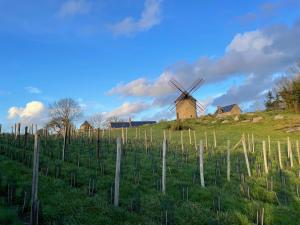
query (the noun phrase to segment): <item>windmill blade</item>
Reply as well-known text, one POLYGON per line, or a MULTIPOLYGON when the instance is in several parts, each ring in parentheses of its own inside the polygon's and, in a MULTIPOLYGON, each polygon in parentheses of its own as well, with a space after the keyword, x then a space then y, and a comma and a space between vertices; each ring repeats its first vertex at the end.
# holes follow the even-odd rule
POLYGON ((186 91, 175 79, 173 79, 169 80, 170 87, 171 86, 176 89, 183 93, 186 91))
POLYGON ((172 78, 170 81, 169 79, 169 85, 175 89, 179 90, 180 92, 184 92, 184 89, 179 86, 176 82, 176 80, 175 82, 172 78))
POLYGON ((190 94, 194 93, 197 89, 199 89, 200 86, 204 83, 204 79, 201 78, 201 79, 196 80, 191 87, 188 92, 190 94))
POLYGON ((197 109, 198 109, 203 112, 205 111, 205 108, 198 105, 196 105, 197 109))
POLYGON ((186 89, 174 78, 170 79, 179 87, 184 91, 186 91, 186 89))
POLYGON ((205 111, 206 107, 200 103, 198 102, 196 103, 198 107, 202 109, 204 111, 205 111))

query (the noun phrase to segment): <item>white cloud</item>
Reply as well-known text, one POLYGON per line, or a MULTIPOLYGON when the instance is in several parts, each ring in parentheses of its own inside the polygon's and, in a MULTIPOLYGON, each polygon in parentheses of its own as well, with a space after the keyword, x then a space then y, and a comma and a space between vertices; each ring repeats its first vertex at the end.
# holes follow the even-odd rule
POLYGON ((68 0, 62 4, 57 14, 60 18, 61 17, 73 16, 81 14, 85 14, 89 12, 91 8, 91 6, 89 2, 85 0, 68 0))
POLYGON ((264 35, 263 32, 259 31, 254 31, 250 32, 246 32, 242 34, 237 34, 229 45, 226 49, 227 53, 229 51, 234 51, 241 52, 246 51, 257 50, 259 51, 266 47, 271 45, 272 44, 272 40, 264 35))
POLYGON ((25 87, 25 90, 32 94, 39 94, 43 92, 39 89, 39 88, 31 86, 27 86, 29 87, 25 87))
POLYGON ((132 117, 137 114, 147 109, 149 109, 150 105, 146 103, 140 102, 133 103, 125 102, 119 107, 111 111, 104 114, 105 118, 115 117, 126 118, 132 117))
POLYGON ((46 109, 43 103, 38 101, 33 101, 28 103, 27 103, 25 107, 18 107, 14 106, 9 109, 7 118, 10 120, 16 120, 22 123, 23 124, 29 124, 33 123, 40 124, 44 122, 45 118, 46 109))
POLYGON ((144 4, 144 8, 141 14, 141 17, 137 20, 131 17, 127 17, 121 21, 117 23, 110 26, 112 32, 116 35, 128 35, 139 32, 144 31, 146 31, 150 29, 154 26, 159 24, 161 21, 161 4, 162 0, 146 0, 144 4))
POLYGON ((300 20, 291 26, 283 25, 277 25, 261 30, 246 32, 234 36, 232 40, 225 49, 224 56, 212 58, 203 56, 193 63, 178 63, 166 70, 154 81, 143 78, 138 79, 125 84, 118 85, 110 90, 109 94, 140 97, 151 97, 154 103, 161 103, 169 100, 168 96, 170 96, 176 92, 168 86, 168 82, 171 77, 175 78, 185 87, 189 87, 197 78, 205 78, 205 84, 213 84, 220 83, 237 76, 243 76, 245 81, 237 85, 228 88, 223 95, 216 97, 212 104, 215 105, 221 105, 233 103, 243 103, 257 98, 261 98, 260 93, 267 89, 272 88, 273 82, 273 74, 286 71, 288 67, 299 61, 300 49, 299 41, 300 39, 300 20))

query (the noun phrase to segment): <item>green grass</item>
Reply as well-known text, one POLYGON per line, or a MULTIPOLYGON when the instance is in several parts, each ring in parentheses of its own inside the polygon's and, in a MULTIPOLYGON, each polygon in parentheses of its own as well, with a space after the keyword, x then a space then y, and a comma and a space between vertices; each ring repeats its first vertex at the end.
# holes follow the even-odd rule
MULTIPOLYGON (((60 161, 62 139, 57 140, 53 137, 49 137, 46 150, 44 143, 45 139, 42 136, 41 149, 39 187, 39 198, 42 204, 43 224, 154 224, 163 224, 163 216, 167 210, 169 217, 169 224, 255 224, 257 211, 264 207, 265 213, 265 224, 300 224, 300 217, 298 213, 300 209, 300 199, 296 190, 298 185, 300 193, 299 167, 295 146, 295 141, 299 137, 299 133, 285 133, 286 128, 300 124, 300 119, 298 115, 280 112, 284 119, 275 121, 274 117, 278 112, 264 112, 253 115, 242 115, 240 120, 247 120, 261 115, 264 119, 258 123, 235 121, 231 118, 227 118, 228 123, 224 123, 220 120, 208 116, 200 119, 181 122, 184 128, 191 128, 191 134, 192 144, 189 143, 189 130, 182 130, 185 151, 189 154, 183 155, 181 149, 181 131, 166 130, 166 134, 169 139, 169 148, 167 156, 167 190, 164 196, 160 191, 159 183, 161 175, 161 149, 164 129, 178 126, 173 122, 164 122, 151 126, 145 126, 138 129, 129 129, 127 133, 128 143, 123 146, 120 193, 120 208, 114 208, 109 200, 109 191, 114 182, 115 158, 116 145, 113 140, 117 136, 122 136, 121 130, 115 130, 110 133, 111 143, 110 144, 107 130, 101 142, 101 159, 97 161, 95 139, 88 141, 88 137, 73 139, 68 149, 68 159, 65 163, 60 161), (247 137, 253 134, 255 139, 255 152, 248 152, 251 165, 252 177, 248 177, 243 152, 240 146, 231 153, 231 182, 226 181, 226 158, 227 140, 231 141, 232 146, 240 140, 243 133, 247 137), (199 183, 198 164, 198 154, 195 150, 193 133, 195 131, 197 144, 201 140, 205 140, 205 132, 208 138, 208 147, 205 151, 204 160, 204 172, 206 187, 202 189, 199 183), (269 159, 272 166, 268 175, 263 173, 262 143, 269 135, 271 139, 271 153, 269 159), (294 158, 294 168, 290 168, 286 152, 286 142, 288 135, 292 143, 292 147, 294 158), (277 140, 280 140, 282 145, 282 158, 284 165, 284 171, 278 170, 277 140), (96 177, 96 193, 93 197, 88 196, 89 177, 96 177), (71 172, 76 172, 77 187, 70 187, 70 176, 71 172), (57 164, 61 164, 61 175, 55 179, 55 168, 57 164), (141 207, 136 212, 131 210, 132 202, 136 202, 141 207), (147 155, 145 148, 145 131, 147 136, 149 150, 147 155), (213 132, 216 132, 217 148, 213 147, 213 132), (188 187, 188 198, 184 195, 182 187, 188 187), (261 175, 257 174, 259 165, 261 169, 261 175), (80 166, 78 167, 78 153, 80 157, 80 166), (269 187, 272 179, 273 190, 269 187), (152 131, 152 143, 150 143, 150 135, 152 131), (136 130, 139 138, 135 140, 136 130), (269 181, 268 189, 266 179, 269 181), (249 187, 250 193, 246 193, 249 187), (245 177, 244 182, 241 176, 245 177)), ((0 185, 0 224, 18 224, 19 220, 28 221, 29 212, 18 217, 19 209, 23 202, 24 191, 30 192, 31 181, 32 141, 31 147, 26 150, 13 141, 13 137, 6 135, 0 137, 0 177, 2 181, 0 185), (7 184, 16 184, 16 198, 12 206, 8 206, 5 201, 7 184)))

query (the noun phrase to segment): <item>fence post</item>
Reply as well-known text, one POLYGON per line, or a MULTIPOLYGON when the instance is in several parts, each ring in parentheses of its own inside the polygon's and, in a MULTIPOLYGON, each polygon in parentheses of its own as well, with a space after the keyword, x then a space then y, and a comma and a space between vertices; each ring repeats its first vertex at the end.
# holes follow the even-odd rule
POLYGON ((203 159, 203 153, 204 149, 203 142, 201 139, 199 149, 199 166, 200 182, 202 187, 205 187, 204 174, 203 159))
POLYGON ((168 139, 164 138, 163 145, 163 150, 162 165, 162 191, 165 195, 166 189, 166 162, 167 146, 167 140, 168 139))
POLYGON ((38 134, 36 132, 35 137, 34 148, 33 167, 32 187, 32 202, 30 220, 30 225, 38 225, 38 210, 39 206, 38 195, 38 181, 39 163, 39 159, 40 143, 40 139, 38 134))
POLYGON ((293 154, 291 146, 291 143, 289 137, 288 138, 288 150, 290 158, 290 165, 292 169, 293 167, 293 154))
POLYGON ((214 148, 218 147, 217 146, 216 134, 214 130, 213 134, 214 138, 214 148))
POLYGON ((117 139, 117 152, 116 161, 115 178, 115 184, 114 201, 114 206, 117 207, 119 206, 119 192, 120 178, 121 160, 121 140, 119 136, 117 139))
POLYGON ((281 154, 281 146, 280 141, 277 142, 278 148, 278 156, 280 169, 282 169, 282 165, 281 154))
POLYGON ((246 144, 245 139, 245 135, 243 135, 242 140, 244 154, 247 168, 248 176, 251 177, 251 172, 248 158, 246 144))
POLYGON ((67 146, 67 139, 68 131, 68 127, 69 126, 65 125, 64 135, 63 139, 64 138, 63 148, 62 155, 62 161, 66 160, 65 159, 65 154, 67 146))
POLYGON ((230 140, 228 140, 227 143, 227 181, 230 181, 230 172, 231 168, 230 165, 231 167, 230 162, 230 140))
POLYGON ((300 165, 300 157, 299 146, 299 142, 300 141, 296 140, 296 148, 298 161, 298 165, 300 165))
POLYGON ((268 174, 268 168, 267 159, 266 146, 266 142, 264 141, 262 142, 263 148, 263 153, 264 165, 265 173, 268 174))
POLYGON ((181 146, 182 154, 184 152, 184 148, 183 139, 183 131, 181 131, 181 146))
POLYGON ((195 129, 193 133, 194 133, 194 139, 195 149, 197 152, 197 142, 195 129))

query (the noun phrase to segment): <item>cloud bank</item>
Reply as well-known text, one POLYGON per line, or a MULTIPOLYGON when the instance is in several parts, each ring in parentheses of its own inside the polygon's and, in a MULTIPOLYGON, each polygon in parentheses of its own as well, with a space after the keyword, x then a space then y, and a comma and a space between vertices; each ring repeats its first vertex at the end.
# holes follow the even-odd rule
POLYGON ((37 101, 34 101, 27 103, 25 107, 15 107, 17 106, 11 107, 8 111, 8 117, 7 115, 8 120, 15 120, 25 125, 34 124, 41 124, 45 122, 46 108, 42 102, 37 101))
POLYGON ((150 29, 154 26, 159 24, 161 21, 161 4, 162 0, 146 0, 144 4, 144 6, 143 10, 139 19, 135 19, 132 17, 127 17, 123 19, 123 20, 112 25, 110 27, 111 30, 114 35, 130 35, 139 32, 146 31, 150 29))
POLYGON ((186 87, 192 84, 194 80, 201 78, 205 79, 206 84, 217 84, 238 76, 244 77, 244 82, 236 86, 231 86, 220 96, 215 98, 212 102, 213 106, 235 103, 242 103, 260 99, 262 94, 266 89, 270 89, 273 84, 273 74, 286 71, 288 67, 294 64, 300 60, 300 47, 299 43, 300 37, 300 20, 291 26, 283 25, 276 25, 263 29, 236 34, 228 45, 224 51, 224 55, 216 58, 210 58, 207 56, 202 56, 193 63, 178 63, 166 70, 154 80, 149 80, 145 78, 139 78, 124 84, 120 84, 110 90, 108 94, 113 95, 141 97, 151 97, 154 104, 160 104, 164 103, 175 93, 173 89, 169 87, 168 82, 171 77, 173 77, 186 87))
POLYGON ((105 113, 104 116, 107 119, 112 117, 116 117, 126 119, 134 117, 135 115, 145 110, 149 109, 149 104, 140 102, 133 103, 125 102, 119 107, 115 109, 110 112, 105 113))

